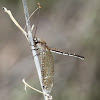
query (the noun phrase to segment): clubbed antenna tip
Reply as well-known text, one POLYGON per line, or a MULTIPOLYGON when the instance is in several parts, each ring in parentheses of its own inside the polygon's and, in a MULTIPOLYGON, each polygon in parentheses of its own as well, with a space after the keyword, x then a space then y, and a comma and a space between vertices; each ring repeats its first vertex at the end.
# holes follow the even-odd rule
POLYGON ((41 6, 39 2, 38 3, 39 8, 41 8, 41 6))

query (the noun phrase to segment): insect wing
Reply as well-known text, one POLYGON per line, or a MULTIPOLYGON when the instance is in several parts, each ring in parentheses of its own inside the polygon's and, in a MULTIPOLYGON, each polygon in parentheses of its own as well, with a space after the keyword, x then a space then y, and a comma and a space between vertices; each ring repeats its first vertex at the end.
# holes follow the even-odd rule
POLYGON ((44 49, 41 53, 41 72, 42 80, 43 88, 46 93, 50 93, 52 89, 53 85, 54 75, 54 68, 53 57, 49 49, 45 48, 47 49, 44 49))

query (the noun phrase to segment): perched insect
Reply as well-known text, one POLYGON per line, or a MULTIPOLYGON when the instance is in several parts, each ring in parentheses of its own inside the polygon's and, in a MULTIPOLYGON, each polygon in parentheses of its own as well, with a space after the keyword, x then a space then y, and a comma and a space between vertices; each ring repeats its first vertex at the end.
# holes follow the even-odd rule
MULTIPOLYGON (((38 22, 38 18, 37 20, 37 23, 35 33, 33 39, 33 40, 35 44, 36 48, 37 47, 36 51, 37 50, 41 51, 39 53, 41 65, 41 76, 43 88, 46 93, 50 94, 51 91, 53 86, 54 74, 54 64, 53 57, 51 52, 60 54, 65 55, 71 56, 84 60, 84 57, 79 55, 70 53, 68 52, 64 52, 60 50, 56 49, 49 48, 46 43, 46 42, 39 38, 36 38, 36 34, 38 22)), ((41 8, 40 4, 38 4, 39 6, 39 8, 41 8)), ((40 10, 38 13, 38 17, 39 19, 39 14, 40 10)))
POLYGON ((46 93, 50 93, 52 89, 53 85, 54 75, 54 64, 53 57, 51 52, 58 53, 59 54, 71 56, 76 57, 80 59, 84 60, 84 57, 79 55, 66 52, 61 51, 56 49, 52 49, 47 46, 46 42, 38 38, 35 37, 33 38, 36 46, 37 46, 38 50, 40 50, 40 53, 39 53, 41 60, 41 76, 42 80, 43 88, 44 89, 46 93))

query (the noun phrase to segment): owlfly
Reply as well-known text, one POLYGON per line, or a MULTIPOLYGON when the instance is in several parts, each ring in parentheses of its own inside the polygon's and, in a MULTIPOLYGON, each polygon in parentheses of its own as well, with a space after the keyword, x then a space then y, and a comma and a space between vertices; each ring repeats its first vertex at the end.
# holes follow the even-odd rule
MULTIPOLYGON (((59 54, 71 56, 84 60, 84 57, 79 55, 70 53, 68 52, 64 52, 60 50, 56 49, 49 48, 44 40, 41 39, 36 37, 36 31, 35 32, 35 36, 34 34, 33 41, 35 42, 35 46, 38 48, 36 49, 40 51, 39 54, 41 61, 41 76, 42 80, 43 88, 45 91, 45 92, 49 94, 51 91, 53 86, 54 74, 54 64, 53 57, 51 52, 59 54)), ((36 30, 37 30, 37 24, 36 26, 36 30)), ((38 25, 38 20, 37 23, 38 25)), ((39 16, 39 13, 38 14, 39 16)))
POLYGON ((54 73, 54 64, 53 57, 51 52, 53 52, 59 54, 71 56, 84 60, 84 57, 79 55, 70 53, 68 52, 64 52, 56 49, 52 49, 47 46, 46 42, 40 39, 35 37, 34 40, 36 46, 39 51, 40 49, 39 57, 40 55, 41 61, 41 75, 43 87, 46 93, 50 93, 52 89, 53 85, 54 73))

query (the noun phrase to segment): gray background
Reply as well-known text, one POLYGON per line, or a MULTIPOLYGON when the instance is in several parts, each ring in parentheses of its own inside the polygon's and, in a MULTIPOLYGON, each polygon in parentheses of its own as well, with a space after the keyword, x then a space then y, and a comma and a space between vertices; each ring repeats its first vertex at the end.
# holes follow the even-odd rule
MULTIPOLYGON (((40 14, 39 23, 37 33, 37 37, 41 38, 46 41, 49 47, 59 49, 73 53, 76 53, 85 56, 85 60, 83 61, 79 59, 71 57, 55 54, 53 54, 54 58, 55 68, 55 75, 54 86, 51 93, 54 99, 55 100, 100 100, 100 63, 99 59, 100 57, 100 4, 100 0, 40 0, 42 8, 40 14)), ((25 25, 25 21, 22 3, 21 0, 0 0, 0 100, 38 100, 43 100, 43 96, 35 91, 31 90, 32 89, 27 89, 28 94, 25 93, 24 88, 22 81, 23 78, 26 78, 26 81, 34 87, 41 90, 36 70, 32 57, 30 47, 27 41, 22 33, 12 22, 7 14, 3 12, 2 7, 6 7, 11 10, 12 14, 21 26, 24 27, 25 25)), ((38 0, 28 0, 28 5, 30 14, 36 9, 38 0)), ((31 17, 31 26, 32 24, 36 25, 37 15, 38 11, 31 17)))

